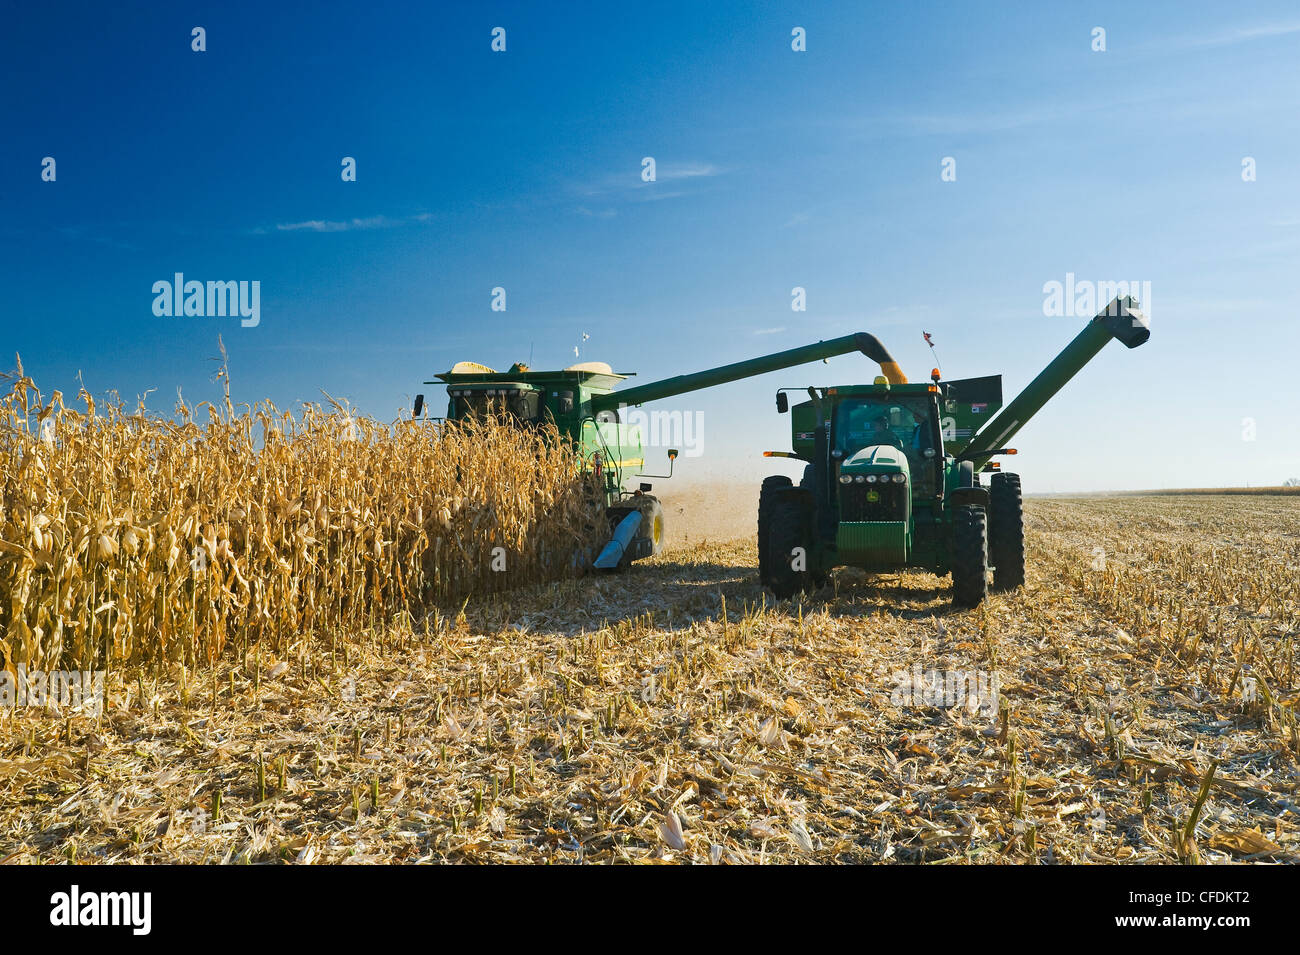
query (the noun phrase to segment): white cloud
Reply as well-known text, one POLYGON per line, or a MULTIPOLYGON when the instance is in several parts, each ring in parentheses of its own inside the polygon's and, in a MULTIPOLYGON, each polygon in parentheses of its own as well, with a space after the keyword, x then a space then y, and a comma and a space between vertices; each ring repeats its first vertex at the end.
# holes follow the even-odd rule
POLYGON ((295 231, 308 231, 321 233, 390 228, 400 224, 400 220, 394 221, 382 215, 365 218, 355 218, 345 221, 310 220, 301 222, 276 224, 276 231, 290 232, 295 231))
POLYGON ((324 220, 318 219, 275 224, 272 228, 258 227, 249 231, 253 234, 262 235, 271 232, 298 232, 331 233, 397 228, 412 223, 424 223, 432 221, 437 217, 427 212, 393 218, 382 214, 373 216, 346 220, 324 220))
POLYGON ((1233 45, 1254 40, 1300 33, 1300 22, 1291 22, 1232 28, 1211 35, 1176 37, 1166 44, 1160 43, 1154 44, 1160 46, 1169 46, 1179 49, 1189 49, 1233 45))
MULTIPOLYGON (((590 199, 610 199, 622 198, 640 201, 650 201, 680 197, 687 194, 679 188, 687 181, 716 177, 725 173, 723 168, 711 163, 698 161, 656 163, 656 182, 647 182, 641 179, 641 167, 639 162, 630 166, 626 172, 609 174, 595 181, 574 185, 573 189, 577 194, 590 199), (678 189, 664 189, 664 183, 677 183, 678 189)), ((581 214, 587 214, 585 206, 578 209, 581 214)))
POLYGON ((680 164, 667 164, 657 168, 657 179, 662 180, 686 179, 717 176, 723 171, 711 163, 689 162, 680 164))
POLYGON ((646 189, 637 193, 634 198, 639 201, 658 201, 666 199, 678 198, 688 194, 682 190, 650 189, 649 187, 657 184, 652 183, 645 183, 646 189))

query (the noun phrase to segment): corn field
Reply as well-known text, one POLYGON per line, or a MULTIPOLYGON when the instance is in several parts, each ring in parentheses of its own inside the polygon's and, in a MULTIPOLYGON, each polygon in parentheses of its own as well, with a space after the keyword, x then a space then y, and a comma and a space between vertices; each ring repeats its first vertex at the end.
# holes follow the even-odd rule
POLYGON ((297 417, 268 403, 250 406, 179 403, 171 420, 115 402, 101 409, 83 388, 74 410, 57 390, 46 401, 19 367, 14 385, 0 401, 0 645, 6 663, 110 670, 140 663, 212 663, 230 647, 276 646, 307 633, 352 635, 362 628, 478 593, 571 575, 583 567, 601 517, 594 495, 554 431, 524 432, 495 424, 438 429, 408 421, 389 426, 333 406, 307 406, 297 417))

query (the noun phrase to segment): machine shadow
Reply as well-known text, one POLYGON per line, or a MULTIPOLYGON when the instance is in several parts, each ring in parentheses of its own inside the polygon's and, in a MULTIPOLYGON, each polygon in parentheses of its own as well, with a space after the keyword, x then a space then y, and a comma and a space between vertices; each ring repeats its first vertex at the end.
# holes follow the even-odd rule
MULTIPOLYGON (((895 574, 869 574, 854 570, 837 570, 827 585, 789 601, 779 601, 759 582, 757 569, 753 564, 673 560, 663 560, 626 571, 627 576, 650 573, 654 579, 654 606, 673 615, 670 629, 720 614, 724 598, 730 616, 762 605, 788 615, 823 611, 847 620, 882 613, 906 620, 942 618, 968 613, 969 609, 953 606, 951 581, 937 576, 932 584, 900 581, 895 574)), ((640 589, 618 596, 611 595, 610 622, 631 620, 646 611, 648 603, 640 589)), ((620 575, 608 575, 607 579, 617 579, 620 575)))

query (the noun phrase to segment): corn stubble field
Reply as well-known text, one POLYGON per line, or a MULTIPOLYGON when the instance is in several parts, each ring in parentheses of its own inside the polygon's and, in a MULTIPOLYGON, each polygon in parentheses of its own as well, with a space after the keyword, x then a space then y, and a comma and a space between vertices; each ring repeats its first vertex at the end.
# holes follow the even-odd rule
MULTIPOLYGON (((590 546, 591 503, 564 458, 526 436, 496 431, 460 437, 360 423, 357 437, 346 413, 213 409, 179 424, 26 399, 3 405, 0 621, 7 664, 107 668, 107 703, 99 717, 51 707, 0 710, 0 862, 892 862, 896 863, 1295 862, 1300 854, 1300 740, 1295 645, 1300 609, 1300 501, 1282 496, 1029 499, 1029 584, 970 612, 951 609, 947 581, 919 571, 873 577, 841 570, 828 590, 776 606, 758 587, 752 538, 683 541, 622 575, 574 578, 572 554, 590 546), (893 702, 899 674, 916 669, 997 674, 998 711, 893 702), (485 572, 494 540, 507 549, 507 572, 485 572), (253 452, 253 427, 267 428, 266 452, 253 452)), ((700 497, 700 508, 753 509, 749 492, 700 497)), ((667 514, 693 528, 691 508, 664 493, 667 514)))

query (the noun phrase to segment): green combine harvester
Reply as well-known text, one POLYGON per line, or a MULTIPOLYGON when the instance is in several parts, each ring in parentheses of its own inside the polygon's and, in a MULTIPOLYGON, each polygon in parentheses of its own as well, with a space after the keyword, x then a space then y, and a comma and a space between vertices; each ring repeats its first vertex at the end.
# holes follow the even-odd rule
MULTIPOLYGON (((445 420, 454 422, 491 416, 526 428, 553 423, 573 444, 605 498, 611 540, 594 562, 597 569, 619 571, 635 560, 658 554, 663 546, 664 512, 649 483, 640 483, 634 492, 626 489, 634 477, 670 477, 678 450, 668 449, 669 475, 648 475, 639 473, 645 462, 641 429, 620 420, 620 409, 843 354, 860 352, 901 376, 896 365, 874 335, 860 333, 619 391, 613 390, 632 375, 616 373, 604 362, 583 362, 558 371, 535 371, 517 363, 504 373, 474 362, 458 362, 451 370, 424 384, 446 383, 449 403, 445 420)), ((420 418, 425 405, 423 394, 415 396, 414 417, 420 418)))
MULTIPOLYGON (((465 361, 436 378, 447 385, 449 422, 491 416, 527 427, 552 423, 571 441, 605 498, 611 538, 594 563, 598 569, 615 570, 662 550, 664 512, 649 483, 627 491, 633 477, 670 477, 677 451, 669 449, 669 475, 644 475, 643 439, 639 427, 621 422, 619 409, 857 351, 879 364, 882 373, 873 384, 807 389, 809 400, 790 407, 785 388, 777 392, 777 410, 792 413, 792 451, 764 454, 803 460, 807 465, 798 486, 784 475, 764 479, 758 507, 759 579, 781 599, 824 585, 834 566, 855 566, 876 572, 916 566, 952 576, 955 603, 972 607, 986 597, 990 567, 997 589, 1012 589, 1024 581, 1023 527, 1019 476, 999 471, 994 456, 1016 453, 1005 443, 1113 337, 1133 349, 1150 338, 1147 322, 1131 299, 1123 297, 1106 307, 1017 398, 1003 409, 1000 376, 941 382, 936 370, 929 384, 911 384, 883 345, 871 334, 859 333, 618 391, 614 390, 630 375, 616 373, 605 363, 586 362, 558 371, 533 371, 520 363, 503 372, 465 361), (981 486, 980 473, 994 471, 988 488, 981 486)), ((414 415, 421 416, 425 396, 417 395, 414 415)))

